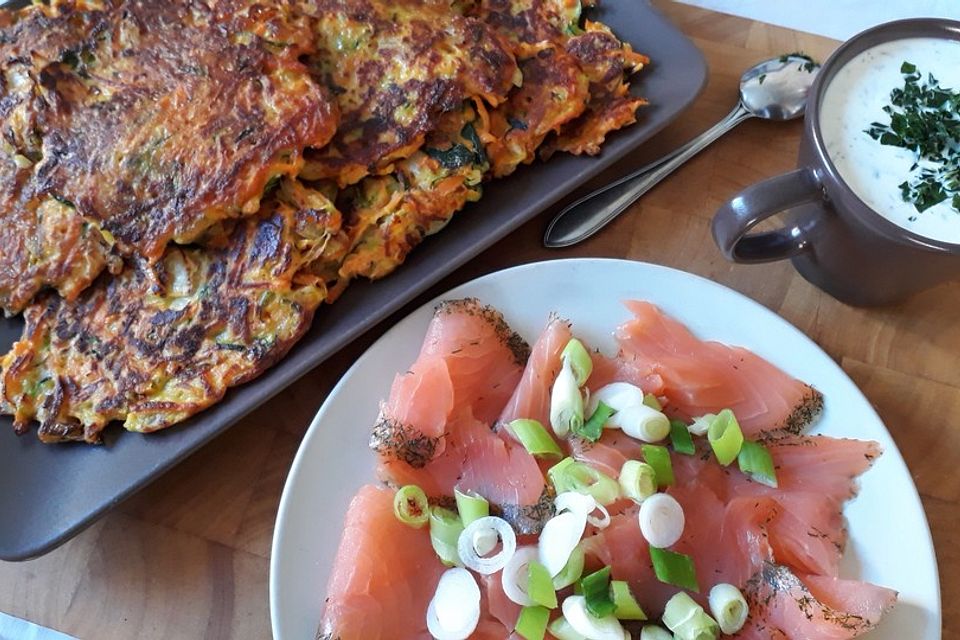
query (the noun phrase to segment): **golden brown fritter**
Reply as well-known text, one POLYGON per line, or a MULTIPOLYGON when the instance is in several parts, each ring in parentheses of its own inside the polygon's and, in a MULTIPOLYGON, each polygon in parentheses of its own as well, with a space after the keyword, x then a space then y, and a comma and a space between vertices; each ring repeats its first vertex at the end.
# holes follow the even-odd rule
POLYGON ((474 0, 465 10, 490 25, 510 41, 523 73, 523 82, 506 103, 490 113, 491 139, 485 139, 491 156, 494 176, 508 175, 520 164, 532 162, 539 148, 546 139, 544 157, 557 150, 596 154, 607 132, 635 121, 635 110, 646 101, 629 96, 626 74, 639 70, 647 60, 614 36, 605 26, 587 21, 581 29, 581 2, 577 0, 474 0))
POLYGON ((519 78, 515 62, 505 42, 493 29, 477 20, 452 13, 448 2, 433 0, 320 0, 305 4, 315 16, 318 51, 310 57, 313 72, 336 94, 342 115, 340 129, 326 149, 308 152, 303 177, 310 180, 333 179, 342 187, 356 183, 365 176, 391 173, 394 162, 410 155, 420 146, 443 112, 457 111, 465 100, 476 96, 492 106, 501 103, 519 78))
POLYGON ((102 277, 73 303, 49 294, 25 310, 26 327, 23 335, 1 362, 0 409, 14 415, 16 429, 24 432, 32 419, 40 422, 39 435, 44 441, 81 440, 97 442, 104 427, 111 420, 122 421, 128 430, 147 432, 167 427, 217 402, 228 388, 254 378, 282 357, 308 328, 314 311, 326 296, 326 283, 300 270, 306 263, 341 259, 330 254, 339 250, 340 215, 321 194, 293 187, 306 206, 299 208, 272 197, 259 215, 236 222, 224 249, 171 246, 161 261, 151 264, 141 258, 114 278, 102 277))
POLYGON ((342 194, 338 200, 345 218, 345 231, 350 239, 351 249, 338 270, 341 288, 359 275, 373 280, 391 273, 425 237, 442 229, 457 211, 468 203, 479 199, 482 192, 481 182, 490 165, 477 132, 476 111, 466 104, 458 112, 447 114, 441 121, 437 130, 431 133, 423 147, 408 158, 397 163, 395 172, 385 176, 369 177, 342 194))
POLYGON ((242 3, 238 0, 178 0, 156 3, 139 0, 114 0, 97 5, 73 1, 33 6, 15 13, 0 12, 0 156, 17 169, 0 168, 5 189, 0 212, 4 225, 16 227, 17 250, 4 254, 0 266, 0 302, 7 312, 16 312, 40 289, 52 286, 71 299, 110 261, 105 254, 114 243, 121 254, 158 259, 169 241, 190 242, 219 220, 256 213, 264 187, 273 177, 298 173, 304 145, 322 145, 334 134, 337 109, 297 57, 312 50, 313 36, 305 20, 293 16, 282 2, 242 3), (53 197, 68 208, 57 211, 62 247, 51 241, 49 225, 37 212, 53 197), (64 265, 63 258, 85 259, 83 265, 64 265))
POLYGON ((591 155, 597 154, 608 133, 636 122, 637 111, 648 102, 644 99, 630 95, 626 77, 641 70, 650 61, 647 57, 633 51, 630 45, 622 42, 603 24, 587 21, 583 32, 570 38, 565 44, 566 51, 576 59, 590 81, 589 87, 590 99, 585 113, 563 128, 559 136, 549 142, 540 153, 545 160, 556 151, 564 151, 577 155, 585 153, 591 155))

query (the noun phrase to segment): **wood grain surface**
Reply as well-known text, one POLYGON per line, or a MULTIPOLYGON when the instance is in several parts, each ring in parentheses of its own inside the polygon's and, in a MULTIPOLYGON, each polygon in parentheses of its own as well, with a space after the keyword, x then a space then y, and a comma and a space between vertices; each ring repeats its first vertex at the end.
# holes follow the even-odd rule
MULTIPOLYGON (((274 519, 285 476, 303 433, 331 387, 363 350, 393 322, 389 321, 351 345, 64 546, 39 559, 21 563, 0 563, 0 610, 85 639, 269 639, 268 577, 270 548, 274 519)), ((603 256, 645 260, 700 274, 753 297, 806 332, 829 353, 860 386, 888 425, 912 470, 930 520, 940 564, 944 607, 944 639, 960 637, 960 609, 950 605, 960 597, 960 475, 955 471, 960 458, 960 373, 960 282, 941 286, 897 307, 862 311, 844 306, 806 283, 787 262, 761 266, 735 266, 723 260, 711 240, 708 221, 721 203, 751 183, 794 167, 802 124, 749 121, 697 157, 592 240, 569 250, 549 251, 540 244, 545 224, 558 209, 549 210, 440 284, 397 317, 448 288, 485 273, 524 262, 578 256, 603 256)), ((823 60, 838 44, 833 41, 661 0, 653 0, 705 53, 710 67, 709 85, 693 107, 607 178, 675 148, 724 116, 735 103, 737 80, 744 69, 769 56, 801 50, 823 60)))

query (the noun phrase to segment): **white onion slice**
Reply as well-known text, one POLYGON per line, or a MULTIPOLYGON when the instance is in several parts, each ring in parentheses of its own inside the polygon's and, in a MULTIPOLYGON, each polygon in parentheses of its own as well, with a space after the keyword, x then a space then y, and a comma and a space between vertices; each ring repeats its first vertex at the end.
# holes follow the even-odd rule
POLYGON ((586 601, 584 596, 574 595, 566 598, 562 605, 563 616, 575 631, 589 640, 625 640, 625 630, 617 619, 613 615, 597 618, 589 614, 586 607, 586 601))
POLYGON ((592 495, 571 491, 558 494, 554 501, 557 514, 566 511, 584 516, 590 524, 601 529, 606 528, 610 523, 609 513, 605 507, 597 502, 592 495), (601 512, 599 516, 593 514, 597 511, 601 512))
MULTIPOLYGON (((592 415, 601 401, 608 406, 616 411, 634 405, 643 403, 644 393, 642 389, 632 384, 624 382, 614 382, 601 387, 590 396, 585 415, 592 415)), ((604 427, 614 428, 615 424, 609 419, 604 427)))
POLYGON ((695 418, 692 424, 688 425, 688 431, 692 434, 698 436, 705 436, 716 416, 715 414, 705 414, 705 415, 695 418))
POLYGON ((601 504, 596 504, 595 510, 587 515, 587 521, 592 525, 600 529, 605 529, 611 522, 611 518, 607 509, 601 504), (592 515, 598 511, 600 512, 600 516, 592 515))
POLYGON ((427 612, 427 627, 432 636, 437 640, 466 640, 474 631, 480 618, 480 591, 474 576, 464 568, 452 568, 442 574, 433 598, 429 604, 427 612))
POLYGON ((575 547, 579 544, 586 528, 587 518, 585 514, 565 511, 546 521, 539 540, 539 560, 553 577, 562 571, 575 547))
POLYGON ((554 501, 554 503, 557 514, 567 511, 574 513, 581 514, 585 517, 596 509, 597 503, 593 496, 575 491, 567 491, 557 495, 554 501))
POLYGON ((490 529, 479 530, 474 533, 472 542, 474 550, 478 556, 482 557, 487 555, 495 549, 499 540, 499 536, 497 532, 490 529))
POLYGON ((681 505, 670 495, 663 493, 658 493, 649 497, 641 503, 638 516, 641 532, 649 544, 655 547, 664 548, 672 546, 679 540, 683 532, 685 524, 685 516, 681 505))
POLYGON ((532 545, 518 548, 504 568, 501 577, 501 582, 505 595, 513 602, 521 606, 532 606, 536 604, 527 593, 528 577, 528 567, 530 563, 538 560, 538 551, 536 546, 532 545))
POLYGON ((510 561, 516 550, 516 535, 509 523, 501 518, 493 516, 485 516, 474 521, 463 530, 458 539, 458 554, 465 567, 484 575, 492 574, 502 569, 510 561), (501 543, 501 550, 495 555, 491 557, 484 557, 479 554, 474 542, 477 537, 483 538, 489 531, 497 535, 501 543))
POLYGON ((645 442, 659 442, 668 436, 670 431, 670 422, 666 415, 642 403, 622 408, 609 418, 608 422, 619 428, 632 437, 645 442))

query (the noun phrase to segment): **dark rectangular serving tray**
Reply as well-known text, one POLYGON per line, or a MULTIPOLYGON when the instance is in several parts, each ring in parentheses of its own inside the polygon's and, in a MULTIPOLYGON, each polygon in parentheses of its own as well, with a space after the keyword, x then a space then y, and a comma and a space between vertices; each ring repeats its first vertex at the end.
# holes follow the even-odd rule
MULTIPOLYGON (((14 434, 9 417, 0 417, 0 559, 20 560, 43 554, 72 537, 113 506, 137 491, 258 406, 446 275, 633 150, 678 116, 696 97, 705 83, 707 70, 703 56, 687 38, 644 0, 604 0, 602 8, 591 11, 625 40, 652 58, 652 63, 633 83, 635 91, 651 100, 637 124, 611 136, 597 158, 556 155, 549 163, 520 168, 513 176, 486 185, 483 199, 457 215, 445 231, 425 241, 396 273, 377 283, 357 282, 334 305, 319 310, 311 330, 284 360, 257 380, 229 392, 223 402, 176 427, 146 436, 111 427, 105 434, 105 446, 41 444, 32 432, 19 438, 14 434)), ((0 349, 5 353, 21 333, 21 319, 0 319, 0 349)))

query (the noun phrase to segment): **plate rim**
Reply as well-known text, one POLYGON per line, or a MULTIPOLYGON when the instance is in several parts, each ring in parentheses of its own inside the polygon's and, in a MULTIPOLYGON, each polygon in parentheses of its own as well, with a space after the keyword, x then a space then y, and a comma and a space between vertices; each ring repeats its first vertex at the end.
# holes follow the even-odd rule
POLYGON ((923 517, 922 530, 925 535, 923 547, 929 551, 928 558, 936 578, 934 589, 936 608, 933 612, 938 635, 942 639, 942 596, 939 564, 927 514, 909 468, 889 430, 871 402, 856 383, 828 353, 808 335, 779 314, 752 298, 730 287, 697 274, 666 266, 639 260, 596 257, 582 257, 527 262, 479 276, 441 293, 413 309, 369 346, 341 377, 327 395, 305 432, 286 478, 278 507, 271 544, 268 586, 271 629, 274 638, 279 638, 277 592, 279 581, 277 559, 282 553, 283 526, 291 503, 296 479, 307 458, 308 443, 320 430, 320 425, 337 397, 361 368, 382 349, 382 345, 394 339, 408 319, 429 307, 434 307, 443 300, 464 295, 461 291, 482 285, 485 281, 506 277, 513 273, 530 270, 575 267, 579 265, 598 265, 614 269, 625 265, 669 273, 693 280, 701 286, 713 288, 746 304, 753 312, 767 317, 795 335, 810 349, 825 357, 838 374, 845 378, 856 392, 869 415, 890 439, 893 447, 884 449, 884 456, 893 456, 904 466, 910 479, 909 495, 917 504, 923 517))

